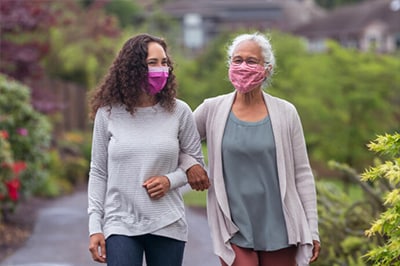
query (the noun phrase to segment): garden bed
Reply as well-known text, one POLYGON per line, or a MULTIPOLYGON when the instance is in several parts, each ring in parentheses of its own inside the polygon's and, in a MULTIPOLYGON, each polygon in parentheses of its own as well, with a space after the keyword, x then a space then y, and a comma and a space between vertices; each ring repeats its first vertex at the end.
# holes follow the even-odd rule
POLYGON ((0 262, 13 253, 19 248, 23 246, 30 236, 33 230, 37 215, 38 211, 50 201, 48 199, 38 198, 29 198, 31 199, 20 202, 15 212, 11 214, 8 218, 8 222, 0 222, 0 262))

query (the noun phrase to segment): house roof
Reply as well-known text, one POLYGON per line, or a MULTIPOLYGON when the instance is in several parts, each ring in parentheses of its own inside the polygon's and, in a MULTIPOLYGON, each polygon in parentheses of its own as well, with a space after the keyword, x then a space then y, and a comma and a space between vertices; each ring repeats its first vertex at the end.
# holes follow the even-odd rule
POLYGON ((400 9, 393 6, 400 0, 368 0, 361 3, 341 7, 334 10, 324 17, 314 19, 307 23, 296 28, 292 33, 310 38, 338 37, 341 36, 359 36, 367 26, 374 22, 378 22, 382 23, 386 26, 386 30, 392 33, 400 33, 400 9))
POLYGON ((243 8, 249 9, 265 7, 277 7, 277 1, 255 0, 240 1, 238 0, 176 0, 174 1, 169 1, 163 6, 163 10, 172 15, 179 17, 183 16, 188 13, 196 13, 206 17, 212 17, 216 16, 225 10, 243 8))
POLYGON ((251 24, 251 21, 258 23, 262 22, 266 25, 274 25, 278 28, 289 28, 309 21, 311 18, 320 16, 324 13, 322 9, 315 5, 313 1, 287 0, 170 0, 163 5, 163 10, 174 17, 181 18, 190 13, 195 13, 200 15, 204 18, 208 18, 222 22, 230 22, 234 24, 251 24))

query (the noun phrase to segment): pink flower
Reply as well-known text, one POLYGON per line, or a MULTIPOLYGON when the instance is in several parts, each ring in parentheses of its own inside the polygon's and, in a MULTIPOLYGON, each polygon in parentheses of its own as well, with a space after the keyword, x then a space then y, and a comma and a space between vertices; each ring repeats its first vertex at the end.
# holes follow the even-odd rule
POLYGON ((20 172, 26 169, 26 163, 23 161, 17 161, 12 164, 12 168, 13 172, 15 175, 19 175, 20 172))
POLYGON ((18 134, 22 136, 27 136, 28 134, 28 130, 25 128, 18 128, 17 131, 18 134))

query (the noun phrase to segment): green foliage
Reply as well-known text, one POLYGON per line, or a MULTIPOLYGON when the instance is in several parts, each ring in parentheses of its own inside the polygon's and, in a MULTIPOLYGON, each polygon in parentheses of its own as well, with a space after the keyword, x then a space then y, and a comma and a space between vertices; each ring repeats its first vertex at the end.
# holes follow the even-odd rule
POLYGON ((359 196, 362 189, 354 185, 350 186, 351 193, 344 193, 344 187, 340 182, 324 181, 318 181, 317 183, 319 226, 321 241, 323 247, 318 260, 315 264, 317 266, 346 265, 345 266, 355 265, 360 266, 371 264, 362 259, 362 254, 373 247, 377 246, 377 239, 366 240, 364 236, 364 231, 375 216, 370 203, 359 196))
MULTIPOLYGON (((47 172, 44 166, 48 158, 46 151, 50 144, 51 132, 51 127, 45 116, 35 111, 30 104, 30 93, 29 89, 20 83, 10 79, 3 75, 0 75, 0 129, 8 134, 7 140, 1 140, 2 149, 0 150, 1 164, 8 161, 19 162, 26 164, 26 169, 17 176, 20 184, 20 191, 24 196, 29 195, 39 182, 47 177, 47 172)), ((2 182, 5 176, 0 176, 2 182)), ((0 181, 0 187, 5 184, 0 181)), ((0 191, 4 190, 4 186, 0 191)))
POLYGON ((357 3, 365 1, 366 0, 316 0, 315 2, 322 7, 329 9, 331 9, 346 5, 354 3, 357 3))
POLYGON ((140 16, 142 9, 133 2, 129 0, 111 0, 110 2, 106 4, 105 9, 108 14, 112 14, 118 17, 119 23, 122 28, 124 28, 138 22, 138 21, 142 20, 141 15, 140 16))
POLYGON ((49 157, 46 167, 49 173, 49 178, 42 180, 34 192, 35 196, 46 197, 55 197, 72 192, 73 188, 72 184, 65 178, 65 172, 64 163, 60 157, 60 153, 55 149, 51 149, 48 153, 49 157))
POLYGON ((62 159, 63 163, 63 177, 67 180, 74 185, 81 185, 86 183, 88 175, 89 169, 90 154, 91 140, 89 134, 85 134, 81 132, 74 131, 72 132, 66 132, 63 137, 60 138, 58 142, 58 148, 61 154, 62 159))
MULTIPOLYGON (((4 131, 6 130, 1 130, 0 133, 0 162, 3 164, 11 164, 13 161, 13 157, 10 144, 8 140, 8 132, 4 131)), ((0 168, 0 175, 4 170, 3 168, 2 168, 0 168)))
POLYGON ((68 156, 64 161, 64 166, 65 176, 69 182, 76 186, 77 185, 82 185, 86 184, 89 166, 88 162, 85 158, 81 157, 73 156, 68 156))
POLYGON ((186 206, 195 207, 206 208, 206 203, 207 191, 197 191, 191 190, 183 194, 184 202, 186 206))
POLYGON ((67 132, 62 136, 60 136, 55 146, 48 153, 50 157, 46 166, 49 172, 49 178, 43 181, 35 192, 35 195, 47 197, 54 197, 72 192, 74 187, 86 184, 88 175, 91 145, 91 141, 89 133, 73 132, 67 132))
POLYGON ((193 58, 191 58, 184 53, 179 54, 175 56, 175 61, 177 62, 176 73, 179 85, 179 97, 186 101, 193 109, 199 105, 206 98, 226 93, 232 91, 233 89, 229 81, 228 74, 226 46, 230 38, 228 34, 222 34, 211 42, 203 53, 193 58))
POLYGON ((375 152, 389 157, 386 161, 368 169, 363 173, 362 178, 365 181, 371 182, 379 180, 385 180, 390 184, 391 190, 385 195, 383 195, 385 201, 384 203, 387 208, 365 233, 369 238, 377 234, 385 238, 385 243, 370 250, 365 256, 376 265, 399 265, 400 253, 400 166, 400 133, 379 135, 375 140, 368 145, 369 149, 375 152))
POLYGON ((323 163, 332 159, 338 161, 344 162, 358 169, 362 168, 372 160, 372 156, 366 152, 365 144, 375 135, 380 132, 393 130, 400 112, 400 107, 397 102, 400 89, 400 77, 395 70, 400 69, 400 62, 398 58, 370 53, 362 53, 358 51, 343 48, 333 42, 328 43, 329 50, 325 53, 309 54, 299 40, 281 33, 273 33, 272 38, 272 43, 276 50, 277 64, 276 75, 269 91, 294 103, 302 117, 305 134, 310 155, 313 161, 323 163))
POLYGON ((54 13, 58 14, 57 20, 57 24, 49 29, 50 43, 51 50, 45 60, 45 68, 47 73, 52 77, 74 82, 85 86, 92 89, 105 73, 116 53, 119 48, 115 46, 116 40, 120 35, 117 19, 112 16, 106 15, 101 6, 94 4, 85 9, 79 5, 77 1, 65 0, 52 2, 51 1, 50 8, 54 13))

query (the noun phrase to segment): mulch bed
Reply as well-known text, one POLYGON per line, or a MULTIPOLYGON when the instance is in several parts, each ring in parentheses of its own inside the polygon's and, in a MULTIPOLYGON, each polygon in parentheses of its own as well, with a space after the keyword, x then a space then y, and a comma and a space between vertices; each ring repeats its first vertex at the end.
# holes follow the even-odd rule
POLYGON ((51 200, 39 198, 31 198, 20 203, 17 208, 13 213, 9 215, 7 222, 0 223, 0 262, 9 256, 19 248, 24 245, 27 240, 33 231, 38 211, 47 204, 51 200))

